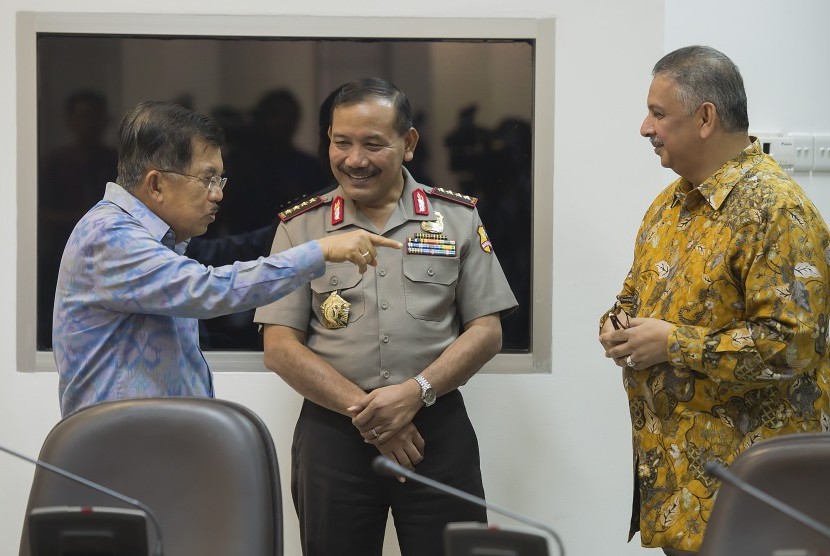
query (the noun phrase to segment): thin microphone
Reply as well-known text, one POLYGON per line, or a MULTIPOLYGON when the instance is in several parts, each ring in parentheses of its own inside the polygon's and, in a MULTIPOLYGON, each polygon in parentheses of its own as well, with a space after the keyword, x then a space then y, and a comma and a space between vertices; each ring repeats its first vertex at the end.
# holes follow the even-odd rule
POLYGON ((721 465, 714 461, 710 461, 705 464, 705 473, 728 483, 754 498, 770 506, 781 513, 810 528, 827 538, 830 538, 830 527, 820 522, 798 510, 741 479, 721 465))
POLYGON ((1 445, 0 450, 6 453, 78 483, 83 485, 93 490, 100 492, 141 510, 147 514, 152 522, 154 527, 156 540, 155 545, 155 556, 163 556, 163 549, 161 529, 157 518, 153 511, 145 504, 106 487, 40 460, 31 458, 1 445))
POLYGON ((413 472, 383 456, 376 456, 372 463, 373 470, 380 475, 392 477, 402 476, 406 478, 433 488, 444 493, 483 507, 527 525, 534 527, 546 532, 555 540, 561 556, 566 556, 563 544, 556 532, 548 526, 516 512, 489 502, 481 498, 413 472))

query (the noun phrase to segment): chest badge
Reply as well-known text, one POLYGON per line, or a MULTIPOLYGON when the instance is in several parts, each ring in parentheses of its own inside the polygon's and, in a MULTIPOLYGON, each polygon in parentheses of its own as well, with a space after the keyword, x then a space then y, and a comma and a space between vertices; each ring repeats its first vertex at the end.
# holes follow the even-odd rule
POLYGON ((449 257, 455 257, 457 253, 456 248, 456 241, 448 239, 444 232, 443 215, 439 212, 435 212, 436 220, 420 222, 423 233, 414 233, 414 237, 408 237, 406 245, 407 254, 440 256, 449 257))
POLYGON ((339 291, 333 291, 321 305, 321 319, 325 327, 329 329, 337 329, 346 327, 348 323, 350 307, 350 303, 348 302, 339 295, 339 291))
POLYGON ((436 220, 432 221, 423 221, 421 224, 421 229, 425 232, 433 234, 439 234, 443 233, 444 229, 443 217, 442 213, 435 211, 436 220))

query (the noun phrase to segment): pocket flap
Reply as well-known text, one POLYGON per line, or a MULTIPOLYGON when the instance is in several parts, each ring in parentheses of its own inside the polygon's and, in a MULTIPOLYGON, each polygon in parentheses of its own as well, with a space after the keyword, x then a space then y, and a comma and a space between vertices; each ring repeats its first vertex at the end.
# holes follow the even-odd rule
POLYGON ((425 282, 446 285, 456 283, 458 276, 460 259, 431 256, 416 255, 404 258, 403 265, 404 275, 410 280, 414 282, 425 282))
POLYGON ((349 262, 347 263, 341 263, 327 264, 325 274, 311 281, 311 288, 314 292, 321 293, 327 293, 332 291, 352 288, 359 284, 362 278, 357 266, 349 262))

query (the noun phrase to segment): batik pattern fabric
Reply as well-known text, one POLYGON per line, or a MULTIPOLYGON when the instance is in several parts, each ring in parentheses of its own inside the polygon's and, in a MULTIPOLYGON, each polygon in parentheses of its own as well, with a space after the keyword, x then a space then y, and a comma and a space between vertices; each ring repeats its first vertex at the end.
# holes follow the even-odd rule
POLYGON ((682 177, 662 192, 647 211, 636 239, 634 262, 617 302, 630 316, 659 318, 673 324, 667 343, 668 362, 643 369, 626 368, 623 373, 633 427, 634 466, 639 489, 641 542, 645 546, 695 551, 700 546, 718 483, 704 473, 704 465, 712 460, 728 466, 738 454, 760 440, 782 434, 828 430, 828 364, 827 331, 830 302, 827 283, 830 278, 830 234, 824 220, 800 188, 755 141, 695 189, 682 177))
POLYGON ((66 245, 58 277, 53 319, 53 352, 59 374, 59 394, 63 416, 95 402, 126 398, 187 396, 210 397, 214 395, 211 372, 200 348, 198 320, 253 308, 269 303, 324 273, 325 263, 320 245, 313 241, 272 256, 220 267, 205 266, 183 255, 187 243, 176 243, 172 229, 138 199, 115 183, 108 183, 104 198, 78 222, 66 245))

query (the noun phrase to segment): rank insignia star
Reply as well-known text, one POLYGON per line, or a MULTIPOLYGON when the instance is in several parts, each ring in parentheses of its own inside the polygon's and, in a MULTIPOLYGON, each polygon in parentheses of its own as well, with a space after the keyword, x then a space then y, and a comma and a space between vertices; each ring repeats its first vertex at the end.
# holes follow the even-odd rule
POLYGON ((431 194, 442 198, 457 202, 470 207, 475 207, 477 203, 478 199, 475 197, 461 194, 444 188, 437 187, 432 189, 431 194))
POLYGON ((286 222, 292 218, 326 202, 324 198, 320 196, 317 196, 308 198, 293 206, 277 214, 282 222, 286 222))

